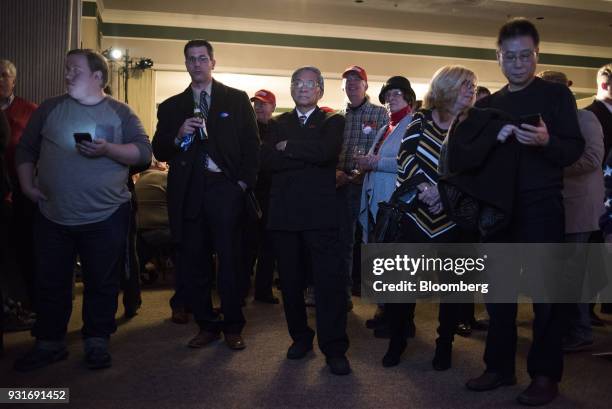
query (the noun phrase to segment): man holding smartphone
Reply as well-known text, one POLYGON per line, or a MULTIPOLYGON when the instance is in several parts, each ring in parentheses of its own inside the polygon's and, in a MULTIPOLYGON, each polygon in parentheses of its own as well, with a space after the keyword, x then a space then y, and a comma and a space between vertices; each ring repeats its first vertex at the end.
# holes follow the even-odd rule
MULTIPOLYGON (((575 162, 583 152, 585 143, 578 125, 575 100, 566 86, 545 81, 535 76, 539 50, 539 35, 535 26, 526 19, 518 18, 509 21, 501 28, 498 37, 497 59, 508 84, 496 93, 477 102, 476 107, 498 109, 519 117, 525 117, 526 123, 504 125, 496 138, 502 144, 512 137, 520 144, 515 200, 510 226, 488 238, 489 242, 508 243, 564 243, 564 211, 562 194, 563 180, 563 168, 575 162)), ((530 386, 517 398, 520 403, 528 405, 541 405, 552 401, 557 395, 563 367, 562 338, 570 312, 568 305, 540 303, 534 300, 533 308, 535 317, 532 343, 527 365, 532 380, 530 386)), ((515 364, 517 337, 516 318, 518 305, 487 303, 490 320, 484 359, 487 368, 482 375, 467 382, 468 390, 485 391, 516 383, 515 364)), ((543 272, 531 271, 535 275, 543 272)))
POLYGON ((66 94, 46 100, 33 114, 17 147, 16 162, 22 192, 39 207, 34 224, 36 264, 36 292, 37 320, 32 332, 37 341, 34 348, 15 362, 14 368, 19 371, 29 371, 66 358, 68 354, 64 340, 72 308, 72 282, 75 259, 78 253, 82 263, 84 289, 82 334, 85 346, 85 363, 91 369, 107 368, 112 364, 107 342, 116 329, 115 318, 119 288, 121 265, 125 251, 130 209, 130 194, 126 185, 129 167, 147 165, 151 159, 151 146, 141 122, 128 106, 106 95, 103 90, 108 80, 109 69, 106 60, 97 52, 86 49, 74 49, 67 54, 65 65, 66 94))

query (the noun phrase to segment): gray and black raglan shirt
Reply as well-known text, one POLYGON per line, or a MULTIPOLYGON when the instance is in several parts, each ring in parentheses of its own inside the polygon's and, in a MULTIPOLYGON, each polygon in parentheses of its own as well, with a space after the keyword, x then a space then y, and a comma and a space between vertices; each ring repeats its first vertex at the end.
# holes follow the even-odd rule
POLYGON ((89 133, 93 139, 104 139, 108 142, 116 144, 134 143, 140 151, 139 165, 144 165, 151 160, 152 151, 150 143, 140 120, 128 106, 110 97, 106 97, 96 105, 83 105, 67 94, 45 100, 33 114, 24 132, 17 148, 16 157, 17 166, 23 163, 34 163, 37 167, 37 185, 47 199, 39 202, 39 209, 44 216, 53 222, 64 225, 79 225, 98 222, 107 219, 122 204, 130 200, 130 193, 127 187, 128 167, 107 157, 89 158, 78 153, 73 133, 89 133))

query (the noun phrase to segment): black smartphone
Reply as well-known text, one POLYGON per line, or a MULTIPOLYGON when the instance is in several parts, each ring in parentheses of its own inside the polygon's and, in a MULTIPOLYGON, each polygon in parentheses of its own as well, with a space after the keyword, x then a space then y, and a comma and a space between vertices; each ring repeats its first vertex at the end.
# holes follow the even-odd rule
POLYGON ((84 141, 92 142, 92 138, 90 133, 74 133, 73 135, 76 143, 81 143, 84 141))
POLYGON ((538 112, 537 114, 533 114, 525 115, 519 117, 519 127, 520 125, 521 124, 528 124, 534 126, 538 126, 541 120, 541 116, 538 112))

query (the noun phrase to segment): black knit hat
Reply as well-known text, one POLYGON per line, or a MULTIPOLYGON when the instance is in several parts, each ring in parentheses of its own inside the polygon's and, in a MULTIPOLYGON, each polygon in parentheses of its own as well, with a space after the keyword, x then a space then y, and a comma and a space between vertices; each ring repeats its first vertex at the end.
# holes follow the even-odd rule
POLYGON ((381 104, 385 104, 384 96, 387 91, 391 89, 398 89, 404 92, 404 95, 407 101, 414 103, 416 99, 416 95, 414 91, 411 86, 410 81, 406 78, 402 76, 393 76, 386 81, 381 90, 379 94, 379 100, 381 104))

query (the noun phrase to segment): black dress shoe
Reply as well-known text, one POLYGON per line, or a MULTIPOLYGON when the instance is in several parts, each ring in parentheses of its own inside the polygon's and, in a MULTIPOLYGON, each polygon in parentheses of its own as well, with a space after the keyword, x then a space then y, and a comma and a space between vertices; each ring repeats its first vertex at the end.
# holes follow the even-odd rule
POLYGON ((513 375, 505 375, 495 372, 487 372, 485 371, 482 375, 476 378, 470 379, 466 384, 467 388, 473 391, 486 391, 495 389, 501 386, 514 385, 516 384, 516 377, 513 375))
POLYGON ((348 375, 351 371, 350 363, 346 357, 344 355, 340 356, 332 356, 326 357, 326 362, 331 372, 336 375, 348 375))
POLYGON ((442 371, 447 370, 451 368, 452 354, 452 342, 447 341, 443 341, 438 339, 436 342, 436 348, 434 357, 432 363, 433 368, 437 371, 442 371))
POLYGON ((65 347, 54 351, 34 347, 25 355, 14 362, 14 370, 21 372, 26 372, 47 366, 55 362, 66 359, 68 356, 68 352, 65 347))
POLYGON ((85 358, 85 362, 86 366, 90 369, 102 369, 111 367, 112 360, 111 356, 107 349, 107 348, 98 347, 94 347, 86 351, 85 358))
POLYGON ((307 353, 313 349, 312 340, 310 341, 299 341, 293 342, 291 346, 288 348, 287 355, 287 359, 295 360, 304 358, 307 354, 307 353))
POLYGON ((528 388, 517 397, 517 401, 523 405, 532 406, 539 406, 548 404, 558 396, 558 383, 549 377, 543 376, 536 376, 531 382, 528 388))
POLYGON ((455 330, 456 333, 461 336, 465 337, 469 337, 472 333, 472 329, 470 324, 466 323, 461 323, 459 324, 458 324, 455 330))
POLYGON ((269 296, 255 296, 254 299, 255 301, 268 304, 279 304, 279 302, 280 302, 278 298, 272 295, 267 295, 269 296))
POLYGON ((383 367, 390 367, 397 366, 400 362, 401 356, 405 350, 407 343, 405 339, 401 338, 391 338, 388 349, 382 360, 383 367))
POLYGON ((242 350, 246 348, 246 345, 241 335, 239 334, 224 334, 226 346, 227 345, 230 349, 235 350, 242 350))

